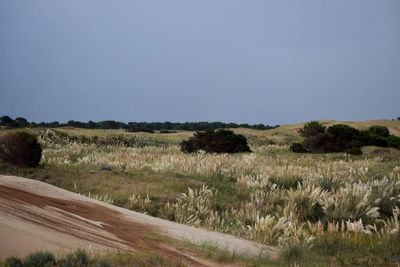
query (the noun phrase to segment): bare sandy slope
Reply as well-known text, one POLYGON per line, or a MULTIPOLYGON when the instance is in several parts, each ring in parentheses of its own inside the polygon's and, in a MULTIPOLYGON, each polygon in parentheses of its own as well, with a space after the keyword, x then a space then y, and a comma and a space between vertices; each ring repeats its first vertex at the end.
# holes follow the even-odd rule
POLYGON ((166 246, 146 237, 152 234, 163 234, 179 240, 188 240, 195 243, 209 243, 233 252, 254 255, 266 254, 274 258, 280 253, 278 249, 241 239, 228 235, 179 224, 128 210, 111 205, 73 193, 39 181, 18 177, 0 175, 0 258, 12 255, 23 256, 33 251, 46 250, 61 252, 69 251, 80 247, 97 250, 114 249, 124 250, 157 251, 174 258, 179 258, 194 265, 201 265, 190 256, 178 250, 166 246))

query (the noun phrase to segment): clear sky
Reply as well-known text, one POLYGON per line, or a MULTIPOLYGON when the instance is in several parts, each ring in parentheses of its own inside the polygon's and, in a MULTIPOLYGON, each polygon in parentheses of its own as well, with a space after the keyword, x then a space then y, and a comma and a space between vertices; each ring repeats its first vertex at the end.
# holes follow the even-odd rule
POLYGON ((22 116, 32 121, 102 120, 111 119, 125 121, 211 121, 282 124, 319 119, 362 120, 400 117, 400 0, 345 0, 323 1, 213 0, 149 1, 121 0, 117 1, 47 0, 1 0, 0 5, 0 115, 22 116))

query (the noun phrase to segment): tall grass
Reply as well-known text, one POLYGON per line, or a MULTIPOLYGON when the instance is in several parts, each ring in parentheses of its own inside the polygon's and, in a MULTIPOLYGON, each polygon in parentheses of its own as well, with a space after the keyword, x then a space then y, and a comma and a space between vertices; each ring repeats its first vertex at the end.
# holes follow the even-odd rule
MULTIPOLYGON (((272 245, 287 247, 298 245, 308 249, 314 246, 320 247, 324 240, 329 244, 331 239, 343 244, 364 245, 365 239, 377 246, 399 239, 400 173, 400 157, 392 156, 386 158, 379 156, 369 156, 355 157, 343 154, 306 154, 302 155, 290 153, 288 146, 269 145, 252 147, 254 153, 233 155, 223 154, 206 154, 201 152, 194 154, 183 154, 177 146, 144 146, 130 147, 115 145, 100 145, 72 141, 61 144, 49 138, 42 141, 45 145, 42 161, 45 165, 88 166, 100 168, 106 167, 112 170, 128 173, 147 171, 180 177, 188 177, 209 182, 210 186, 199 188, 190 188, 174 201, 169 201, 158 213, 161 217, 181 223, 199 226, 272 245), (235 201, 222 203, 221 200, 232 200, 222 185, 220 192, 214 185, 214 181, 221 181, 225 184, 230 184, 233 191, 228 192, 235 196, 235 201)), ((147 197, 132 195, 128 202, 132 209, 145 212, 151 205, 151 200, 147 197)))

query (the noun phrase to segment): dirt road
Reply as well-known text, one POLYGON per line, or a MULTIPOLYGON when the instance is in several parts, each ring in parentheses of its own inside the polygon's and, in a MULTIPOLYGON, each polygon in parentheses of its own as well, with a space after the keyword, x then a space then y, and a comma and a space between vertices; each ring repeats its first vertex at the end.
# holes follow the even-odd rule
POLYGON ((18 177, 0 175, 0 258, 12 255, 23 256, 33 251, 46 250, 57 252, 69 251, 80 247, 95 250, 117 249, 121 250, 156 251, 172 258, 178 258, 192 265, 204 265, 205 262, 178 250, 166 246, 147 237, 152 234, 162 234, 178 240, 188 240, 194 243, 209 243, 233 252, 254 255, 266 254, 273 258, 277 257, 279 253, 278 249, 241 239, 228 235, 175 223, 128 210, 111 205, 73 193, 39 181, 18 177))

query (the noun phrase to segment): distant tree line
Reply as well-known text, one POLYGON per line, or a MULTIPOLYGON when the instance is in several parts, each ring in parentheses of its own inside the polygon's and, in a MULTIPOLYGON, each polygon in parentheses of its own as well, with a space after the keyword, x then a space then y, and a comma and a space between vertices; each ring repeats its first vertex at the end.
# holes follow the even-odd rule
POLYGON ((391 135, 388 127, 376 125, 372 126, 365 130, 359 130, 347 125, 341 124, 337 124, 327 128, 317 121, 312 121, 305 124, 303 128, 299 130, 300 135, 305 139, 302 143, 295 143, 291 145, 292 152, 305 153, 303 152, 320 153, 345 152, 352 154, 362 154, 361 147, 366 146, 391 147, 400 149, 400 137, 391 135))
POLYGON ((182 123, 168 122, 128 122, 128 123, 112 120, 108 120, 97 122, 90 121, 88 122, 83 122, 71 120, 66 123, 61 123, 57 121, 51 122, 39 122, 41 123, 30 122, 24 118, 20 117, 13 119, 8 116, 2 116, 0 119, 0 126, 9 128, 38 127, 50 128, 63 127, 70 127, 90 129, 124 129, 133 132, 143 131, 147 132, 160 131, 164 133, 169 133, 177 130, 198 131, 204 131, 229 128, 245 128, 263 130, 273 129, 279 127, 279 125, 272 126, 261 124, 256 124, 252 125, 248 124, 226 123, 220 122, 186 122, 182 123))

